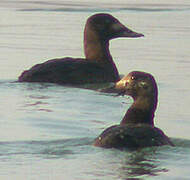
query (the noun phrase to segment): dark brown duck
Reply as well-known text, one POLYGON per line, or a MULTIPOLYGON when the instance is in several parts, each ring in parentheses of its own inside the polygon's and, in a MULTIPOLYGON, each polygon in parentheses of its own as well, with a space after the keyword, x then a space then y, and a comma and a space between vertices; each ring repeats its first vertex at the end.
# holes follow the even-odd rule
POLYGON ((18 80, 20 82, 46 82, 63 84, 74 85, 84 84, 91 83, 96 83, 115 82, 119 80, 119 76, 118 71, 109 51, 109 40, 116 38, 123 37, 129 37, 133 38, 142 37, 144 34, 137 33, 129 29, 119 22, 117 19, 110 15, 101 13, 102 14, 96 14, 90 17, 87 21, 84 32, 84 48, 85 58, 74 58, 68 57, 57 59, 52 59, 40 64, 34 66, 28 70, 24 71, 20 76, 18 80))
POLYGON ((157 105, 158 92, 157 85, 153 76, 149 74, 144 72, 135 71, 130 73, 125 77, 116 83, 115 87, 120 93, 128 95, 132 97, 134 101, 130 108, 127 111, 124 117, 119 125, 112 126, 106 129, 100 136, 95 139, 94 144, 96 146, 108 148, 138 148, 154 146, 170 145, 173 146, 173 145, 169 138, 164 134, 162 130, 154 126, 154 115, 157 105))

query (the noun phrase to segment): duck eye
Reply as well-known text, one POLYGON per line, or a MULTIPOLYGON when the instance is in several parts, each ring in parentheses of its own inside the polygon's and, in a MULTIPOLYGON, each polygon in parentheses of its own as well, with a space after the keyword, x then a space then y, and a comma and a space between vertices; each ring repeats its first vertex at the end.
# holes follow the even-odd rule
POLYGON ((137 78, 135 76, 131 76, 131 80, 135 80, 137 78))

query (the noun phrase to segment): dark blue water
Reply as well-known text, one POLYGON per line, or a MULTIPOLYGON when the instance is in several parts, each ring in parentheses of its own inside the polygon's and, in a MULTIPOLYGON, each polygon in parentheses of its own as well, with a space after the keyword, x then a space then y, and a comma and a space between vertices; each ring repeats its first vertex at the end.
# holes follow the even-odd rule
POLYGON ((125 2, 121 1, 110 1, 92 2, 88 0, 82 2, 78 1, 63 1, 36 0, 32 1, 2 0, 0 4, 0 32, 1 36, 0 53, 0 157, 1 172, 0 179, 42 179, 46 180, 73 179, 93 180, 97 179, 104 180, 118 179, 125 180, 129 178, 138 179, 189 179, 190 175, 189 169, 190 163, 190 136, 189 132, 190 126, 189 113, 190 99, 189 95, 190 83, 190 57, 189 53, 190 35, 190 3, 186 1, 160 1, 156 3, 150 0, 145 3, 135 3, 129 0, 125 2), (104 149, 91 146, 93 139, 99 135, 106 127, 119 123, 132 101, 129 97, 117 97, 94 91, 51 84, 35 83, 14 83, 21 72, 35 64, 39 63, 51 58, 66 56, 83 57, 83 30, 86 19, 91 15, 98 12, 108 12, 118 18, 122 23, 139 32, 143 33, 146 37, 139 39, 121 39, 113 40, 110 45, 112 55, 120 73, 125 74, 134 70, 146 71, 153 74, 158 83, 159 89, 159 105, 156 112, 155 121, 156 126, 161 128, 175 143, 176 147, 167 147, 146 148, 136 151, 122 151, 114 149, 104 149))

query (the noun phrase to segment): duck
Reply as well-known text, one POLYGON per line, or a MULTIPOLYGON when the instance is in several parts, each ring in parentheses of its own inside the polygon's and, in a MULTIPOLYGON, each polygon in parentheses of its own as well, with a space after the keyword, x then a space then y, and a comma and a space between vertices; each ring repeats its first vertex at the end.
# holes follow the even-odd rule
POLYGON ((76 58, 68 57, 51 59, 39 64, 35 65, 28 70, 24 71, 18 78, 18 82, 42 82, 62 84, 69 85, 76 85, 96 83, 116 82, 120 80, 120 77, 118 71, 110 53, 109 48, 109 41, 113 39, 123 37, 134 38, 143 37, 144 35, 140 33, 133 31, 125 26, 117 19, 111 15, 106 13, 99 13, 93 15, 88 18, 84 30, 84 50, 85 58, 76 58))
POLYGON ((130 148, 134 149, 141 148, 156 146, 161 146, 165 145, 174 146, 174 145, 168 136, 166 136, 162 130, 154 126, 154 116, 158 101, 158 90, 156 82, 154 78, 151 74, 145 72, 139 71, 133 71, 116 83, 114 87, 120 95, 127 95, 132 97, 133 101, 132 105, 131 105, 125 114, 119 125, 114 125, 106 129, 94 140, 93 145, 98 147, 109 148, 130 148))

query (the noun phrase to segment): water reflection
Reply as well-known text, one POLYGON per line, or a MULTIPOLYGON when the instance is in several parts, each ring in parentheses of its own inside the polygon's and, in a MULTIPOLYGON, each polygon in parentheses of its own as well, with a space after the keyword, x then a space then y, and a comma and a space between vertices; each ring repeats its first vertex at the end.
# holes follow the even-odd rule
POLYGON ((42 111, 49 112, 53 112, 53 110, 47 107, 51 104, 45 100, 51 98, 50 96, 44 96, 42 95, 38 96, 30 95, 27 97, 28 99, 24 106, 27 107, 31 108, 35 108, 35 111, 42 111))
POLYGON ((53 112, 53 107, 51 106, 53 98, 54 99, 56 99, 57 96, 56 96, 60 91, 64 93, 66 88, 62 87, 58 86, 60 85, 56 85, 49 83, 14 83, 17 84, 21 87, 17 87, 23 92, 23 96, 22 108, 23 110, 36 111, 53 112))
POLYGON ((152 148, 148 148, 143 150, 133 152, 129 155, 127 155, 121 168, 120 169, 123 178, 127 179, 125 180, 134 179, 141 179, 148 176, 157 176, 161 173, 164 172, 168 172, 169 170, 163 167, 160 167, 160 165, 159 160, 158 160, 155 158, 156 154, 156 149, 152 148))

